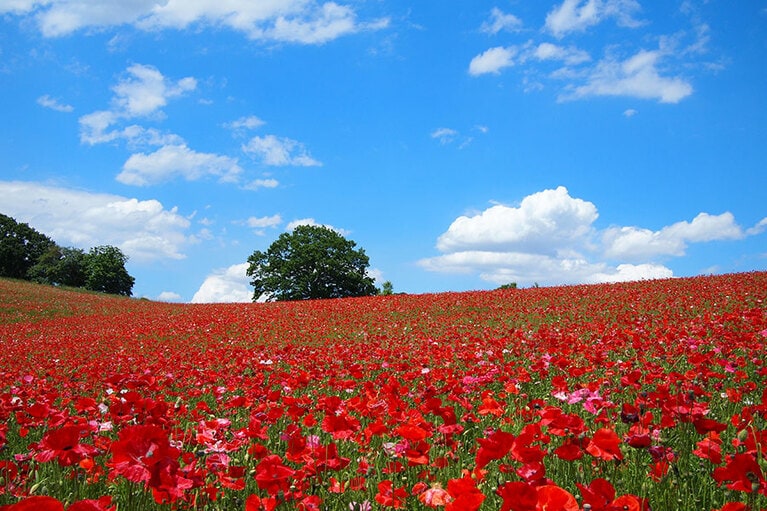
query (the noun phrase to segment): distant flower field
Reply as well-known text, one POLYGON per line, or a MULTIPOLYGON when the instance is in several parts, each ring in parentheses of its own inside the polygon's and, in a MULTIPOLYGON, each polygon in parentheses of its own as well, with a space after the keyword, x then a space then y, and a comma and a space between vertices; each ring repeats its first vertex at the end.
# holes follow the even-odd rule
POLYGON ((0 510, 325 510, 354 511, 395 509, 465 511, 759 510, 767 507, 767 272, 618 284, 259 304, 168 304, 74 292, 0 279, 0 510))

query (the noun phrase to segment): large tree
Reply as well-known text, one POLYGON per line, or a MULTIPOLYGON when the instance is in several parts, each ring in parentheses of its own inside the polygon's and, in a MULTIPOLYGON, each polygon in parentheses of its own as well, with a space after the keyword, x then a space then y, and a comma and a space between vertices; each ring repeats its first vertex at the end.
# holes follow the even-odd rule
POLYGON ((43 254, 55 246, 55 242, 45 235, 37 231, 25 223, 20 223, 8 216, 0 214, 0 277, 7 277, 21 279, 28 279, 27 273, 43 254))
POLYGON ((356 249, 356 243, 346 239, 334 230, 321 226, 301 225, 289 233, 283 233, 265 252, 255 251, 248 259, 247 273, 254 288, 253 301, 263 298, 270 301, 336 298, 375 295, 377 291, 373 278, 367 275, 369 260, 363 249, 356 249))
POLYGON ((128 258, 118 247, 106 245, 92 248, 84 257, 85 281, 85 289, 120 295, 131 296, 135 280, 127 271, 125 267, 128 258))

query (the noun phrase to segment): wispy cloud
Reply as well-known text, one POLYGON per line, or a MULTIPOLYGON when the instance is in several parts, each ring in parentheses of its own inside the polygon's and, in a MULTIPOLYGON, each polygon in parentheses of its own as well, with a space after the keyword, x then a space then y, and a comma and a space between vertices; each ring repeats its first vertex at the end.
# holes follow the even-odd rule
POLYGON ((141 30, 154 31, 171 29, 182 30, 191 27, 224 27, 241 33, 253 40, 286 42, 300 44, 322 44, 340 37, 364 31, 379 30, 388 26, 390 20, 386 17, 360 21, 354 7, 330 1, 322 3, 312 0, 285 0, 277 2, 254 2, 250 0, 230 0, 223 2, 212 0, 202 0, 193 2, 174 0, 159 3, 153 0, 137 0, 129 2, 104 2, 100 0, 60 0, 53 2, 41 0, 12 0, 0 6, 0 13, 10 13, 35 19, 44 37, 61 37, 83 29, 114 27, 124 25, 131 25, 141 30))
POLYGON ((242 150, 258 159, 264 164, 270 166, 297 166, 301 167, 320 166, 323 164, 311 156, 302 143, 286 137, 278 137, 274 135, 254 136, 247 144, 243 145, 242 150))
POLYGON ((581 32, 609 18, 615 18, 620 26, 631 27, 641 26, 641 22, 634 17, 642 8, 636 0, 565 0, 560 4, 553 8, 546 17, 546 29, 556 37, 560 38, 572 32, 581 32))
POLYGON ((37 99, 37 103, 42 106, 56 111, 65 113, 69 113, 74 111, 74 107, 70 105, 60 103, 57 99, 52 98, 48 95, 44 95, 37 99))
POLYGON ((476 76, 490 73, 497 74, 503 69, 514 65, 514 57, 518 51, 513 47, 505 47, 500 46, 491 48, 476 56, 472 59, 469 65, 469 74, 476 76))
POLYGON ((509 31, 513 32, 521 29, 523 24, 519 18, 512 14, 505 13, 496 7, 491 10, 490 19, 481 25, 481 31, 490 34, 496 34, 502 31, 509 31))

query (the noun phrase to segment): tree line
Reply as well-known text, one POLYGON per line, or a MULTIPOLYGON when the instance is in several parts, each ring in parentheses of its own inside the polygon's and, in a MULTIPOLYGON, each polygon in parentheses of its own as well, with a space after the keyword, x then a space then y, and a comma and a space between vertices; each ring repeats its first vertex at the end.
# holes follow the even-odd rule
POLYGON ((59 286, 67 286, 126 296, 131 296, 135 279, 126 271, 125 264, 128 259, 119 248, 108 245, 95 246, 87 252, 77 248, 60 246, 47 236, 39 232, 25 223, 21 223, 6 215, 0 213, 0 277, 12 278, 59 286))

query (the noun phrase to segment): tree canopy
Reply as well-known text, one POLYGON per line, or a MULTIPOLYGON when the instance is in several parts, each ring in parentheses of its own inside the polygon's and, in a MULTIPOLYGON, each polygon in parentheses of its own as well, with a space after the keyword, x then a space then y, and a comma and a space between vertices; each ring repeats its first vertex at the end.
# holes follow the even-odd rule
POLYGON ((362 248, 357 249, 355 242, 346 239, 334 230, 321 226, 301 225, 289 233, 283 233, 265 252, 255 251, 248 259, 249 266, 247 272, 254 290, 253 301, 263 298, 269 301, 337 298, 376 295, 377 291, 373 278, 366 274, 370 261, 362 248))
POLYGON ((20 223, 8 216, 0 214, 0 277, 30 280, 40 283, 85 288, 91 290, 121 295, 130 296, 135 279, 127 273, 125 265, 128 258, 116 247, 105 245, 93 248, 87 253, 80 249, 68 247, 61 247, 48 237, 24 223, 20 223))

